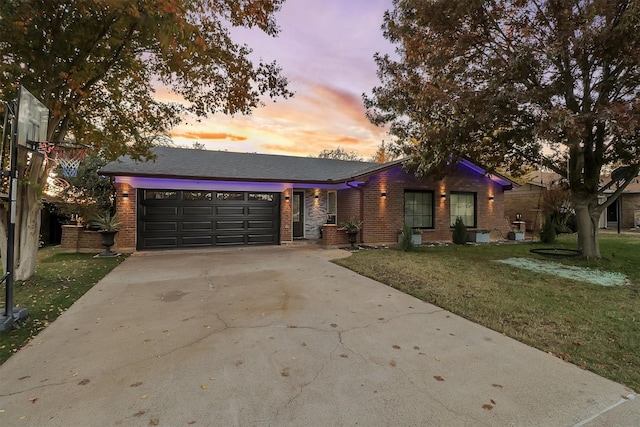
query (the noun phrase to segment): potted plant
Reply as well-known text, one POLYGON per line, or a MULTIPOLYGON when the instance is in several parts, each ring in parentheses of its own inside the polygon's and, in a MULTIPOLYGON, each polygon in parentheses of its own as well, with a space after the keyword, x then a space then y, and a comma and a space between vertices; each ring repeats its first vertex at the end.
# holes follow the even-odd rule
POLYGON ((349 237, 349 242, 351 245, 351 247, 355 247, 356 237, 363 223, 360 219, 352 218, 351 219, 342 223, 341 227, 345 229, 349 237))
POLYGON ((112 215, 110 211, 107 211, 101 215, 98 215, 93 218, 94 225, 98 227, 98 231, 102 237, 101 245, 105 246, 105 251, 98 255, 101 257, 110 257, 118 255, 111 251, 110 247, 114 245, 114 237, 120 228, 121 222, 120 222, 117 214, 112 215))

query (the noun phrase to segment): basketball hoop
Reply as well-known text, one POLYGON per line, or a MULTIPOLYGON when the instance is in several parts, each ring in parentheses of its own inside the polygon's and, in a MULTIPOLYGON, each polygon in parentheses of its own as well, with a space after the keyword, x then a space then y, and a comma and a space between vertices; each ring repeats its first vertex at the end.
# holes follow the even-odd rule
POLYGON ((46 143, 40 143, 40 149, 48 160, 52 160, 57 165, 61 167, 63 177, 77 177, 79 165, 87 153, 88 147, 82 144, 61 142, 63 143, 44 142, 46 143))

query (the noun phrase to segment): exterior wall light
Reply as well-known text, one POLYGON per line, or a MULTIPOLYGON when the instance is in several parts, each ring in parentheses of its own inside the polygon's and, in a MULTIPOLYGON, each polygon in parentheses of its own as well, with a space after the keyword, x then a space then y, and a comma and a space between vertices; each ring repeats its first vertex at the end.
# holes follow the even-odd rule
POLYGON ((290 196, 291 195, 287 194, 285 196, 285 201, 288 202, 290 201, 290 196))
POLYGON ((129 196, 129 194, 127 190, 123 190, 122 195, 123 200, 128 200, 129 196))
POLYGON ((381 198, 386 199, 387 195, 387 193, 385 192, 381 192, 381 198))
POLYGON ((494 201, 495 196, 493 194, 489 196, 489 200, 492 201, 494 201))
POLYGON ((314 197, 315 199, 319 199, 319 195, 317 194, 315 194, 314 197))
POLYGON ((442 200, 446 199, 446 193, 441 193, 441 196, 440 194, 441 199, 444 199, 442 200))

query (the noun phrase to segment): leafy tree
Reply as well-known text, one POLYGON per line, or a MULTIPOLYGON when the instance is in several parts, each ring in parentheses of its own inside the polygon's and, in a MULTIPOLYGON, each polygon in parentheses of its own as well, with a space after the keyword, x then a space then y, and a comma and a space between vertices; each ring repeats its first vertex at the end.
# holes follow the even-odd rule
POLYGON ((371 157, 370 161, 378 163, 384 163, 392 161, 398 158, 399 154, 394 148, 393 143, 386 143, 382 141, 375 154, 371 157))
POLYGON ((318 154, 318 158, 333 159, 353 161, 363 161, 363 157, 359 155, 355 152, 346 150, 341 147, 338 147, 334 149, 324 149, 318 154))
MULTIPOLYGON (((7 101, 14 98, 19 84, 23 85, 50 109, 48 141, 72 140, 90 146, 110 160, 124 154, 139 158, 147 156, 152 144, 167 138, 169 129, 179 123, 183 114, 202 116, 215 113, 247 113, 261 104, 264 95, 274 98, 291 96, 286 81, 276 63, 251 63, 249 46, 233 43, 228 26, 256 27, 272 37, 278 32, 274 17, 284 0, 167 0, 155 1, 121 0, 3 0, 0 4, 0 74, 4 82, 0 87, 0 98, 7 101), (184 103, 163 103, 154 98, 154 86, 157 82, 170 88, 184 103)), ((39 227, 39 188, 43 188, 48 166, 44 163, 36 181, 25 179, 19 189, 19 211, 16 279, 27 279, 34 273, 39 227)), ((7 224, 1 223, 0 238, 3 242, 7 224)), ((28 161, 23 153, 22 165, 28 161)))
POLYGON ((555 224, 555 230, 559 233, 564 233, 573 232, 574 223, 574 211, 571 202, 571 196, 565 181, 551 184, 547 190, 543 194, 541 203, 541 207, 546 218, 555 224))
POLYGON ((385 14, 383 29, 385 37, 396 45, 397 56, 375 55, 382 86, 374 88, 372 95, 364 97, 370 120, 376 124, 390 123, 390 133, 397 137, 399 147, 410 157, 417 174, 444 173, 446 166, 467 155, 492 168, 504 166, 515 169, 524 164, 540 164, 562 175, 568 181, 579 233, 578 245, 586 257, 600 257, 597 235, 598 220, 603 210, 617 198, 640 169, 640 102, 638 96, 640 85, 640 2, 628 0, 393 0, 394 8, 385 14), (599 181, 602 169, 617 162, 625 164, 611 184, 601 187, 599 181), (611 187, 616 192, 603 204, 598 204, 598 196, 611 187))
MULTIPOLYGON (((97 171, 108 163, 105 159, 96 154, 89 154, 80 163, 77 176, 64 178, 69 184, 69 186, 61 190, 57 196, 60 201, 55 203, 59 213, 69 216, 78 215, 87 223, 94 217, 105 212, 110 212, 113 208, 113 202, 115 198, 115 189, 110 179, 106 177, 98 175, 97 171)), ((61 176, 61 171, 59 167, 55 172, 59 176, 61 176)))

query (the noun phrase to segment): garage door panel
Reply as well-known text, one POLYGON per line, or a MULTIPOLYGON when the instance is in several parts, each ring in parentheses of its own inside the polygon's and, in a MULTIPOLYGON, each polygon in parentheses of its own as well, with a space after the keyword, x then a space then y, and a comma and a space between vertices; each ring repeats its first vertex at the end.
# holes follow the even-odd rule
POLYGON ((143 214, 146 216, 178 216, 178 206, 145 206, 143 214))
POLYGON ((200 247, 224 245, 279 244, 279 197, 278 193, 222 192, 179 190, 138 190, 138 249, 159 249, 189 247, 200 247))
POLYGON ((219 216, 229 216, 234 217, 240 215, 244 215, 245 213, 245 207, 243 206, 217 206, 216 209, 216 215, 219 216))
POLYGON ((213 211, 212 206, 186 206, 182 208, 182 216, 211 216, 213 211))
POLYGON ((212 246, 214 242, 213 241, 213 236, 209 235, 196 235, 192 236, 190 235, 188 236, 183 236, 181 239, 181 246, 185 247, 206 246, 212 246))
POLYGON ((274 221, 269 221, 251 220, 247 222, 248 227, 247 228, 253 231, 256 231, 253 229, 262 229, 269 230, 271 233, 274 227, 274 221))
POLYGON ((143 227, 144 231, 148 231, 152 232, 157 231, 162 231, 166 232, 177 231, 178 227, 177 222, 153 222, 145 221, 143 227))
POLYGON ((182 231, 201 231, 203 232, 212 231, 213 229, 211 221, 182 221, 182 231))
POLYGON ((252 206, 248 207, 248 212, 249 216, 261 216, 270 217, 274 215, 274 208, 270 207, 263 207, 252 206))
POLYGON ((216 221, 216 225, 215 226, 216 230, 244 230, 245 228, 245 221, 239 220, 241 221, 216 221))

